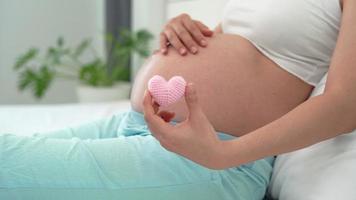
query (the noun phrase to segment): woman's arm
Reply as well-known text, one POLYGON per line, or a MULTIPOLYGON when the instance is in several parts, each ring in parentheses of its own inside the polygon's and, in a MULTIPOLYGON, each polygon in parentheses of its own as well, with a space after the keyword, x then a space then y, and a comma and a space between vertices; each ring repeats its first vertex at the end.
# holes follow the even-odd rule
POLYGON ((344 0, 342 22, 338 40, 331 63, 325 90, 324 94, 315 97, 308 100, 279 119, 238 139, 226 142, 224 148, 225 159, 221 167, 224 168, 238 165, 269 156, 280 154, 293 151, 351 131, 356 128, 356 23, 356 0, 344 0))
POLYGON ((343 17, 338 40, 332 60, 324 94, 311 98, 277 120, 235 140, 222 141, 217 138, 215 130, 207 119, 200 106, 195 88, 191 85, 187 87, 185 96, 189 114, 186 120, 174 126, 166 122, 154 108, 150 93, 146 92, 145 99, 143 103, 145 119, 151 132, 167 150, 177 153, 208 168, 217 169, 222 169, 236 166, 266 157, 293 151, 351 131, 356 128, 356 23, 356 0, 344 0, 343 11, 343 17))

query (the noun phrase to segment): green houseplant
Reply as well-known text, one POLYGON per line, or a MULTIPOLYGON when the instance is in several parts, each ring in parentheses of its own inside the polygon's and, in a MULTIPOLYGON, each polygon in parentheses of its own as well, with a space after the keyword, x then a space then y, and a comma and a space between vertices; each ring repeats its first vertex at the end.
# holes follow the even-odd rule
MULTIPOLYGON (((99 89, 114 96, 109 98, 113 98, 118 95, 122 97, 128 97, 130 83, 131 71, 129 67, 130 56, 135 53, 142 57, 147 57, 149 54, 149 41, 153 38, 152 34, 145 30, 141 30, 134 32, 125 29, 120 31, 118 40, 111 34, 107 35, 106 39, 108 47, 107 52, 108 55, 106 59, 100 58, 92 47, 90 39, 85 39, 73 48, 66 45, 64 40, 61 36, 57 41, 55 45, 49 47, 45 53, 41 54, 39 48, 31 48, 26 52, 17 58, 14 68, 19 74, 18 88, 22 91, 25 90, 30 90, 37 99, 42 98, 46 93, 55 79, 63 79, 76 80, 80 83, 78 91, 79 99, 81 99, 81 95, 87 95, 89 90, 97 90, 91 93, 92 98, 100 97, 99 89), (115 87, 121 83, 121 91, 115 87), (123 89, 126 93, 122 95, 123 89), (86 61, 82 61, 84 56, 86 61), (125 85, 124 89, 122 85, 125 85)), ((107 100, 115 100, 113 99, 104 99, 107 100)))

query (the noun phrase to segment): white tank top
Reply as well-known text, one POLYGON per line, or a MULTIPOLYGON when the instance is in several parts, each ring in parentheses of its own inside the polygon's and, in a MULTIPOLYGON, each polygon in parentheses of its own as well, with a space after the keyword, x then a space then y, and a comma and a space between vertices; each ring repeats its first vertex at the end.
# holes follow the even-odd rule
POLYGON ((224 33, 237 34, 247 39, 253 44, 266 56, 287 71, 298 77, 307 83, 315 86, 321 79, 328 70, 332 54, 336 44, 342 14, 339 0, 230 0, 225 7, 222 23, 222 28, 224 33))

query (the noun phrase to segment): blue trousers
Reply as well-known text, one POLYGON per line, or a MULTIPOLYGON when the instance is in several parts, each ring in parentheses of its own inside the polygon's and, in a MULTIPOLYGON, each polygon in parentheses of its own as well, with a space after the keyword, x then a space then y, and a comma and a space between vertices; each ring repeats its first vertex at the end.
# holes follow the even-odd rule
MULTIPOLYGON (((83 199, 87 200, 96 199, 118 199, 129 200, 138 199, 151 200, 155 199, 174 200, 190 199, 195 200, 255 200, 262 199, 266 190, 272 170, 273 158, 268 158, 256 161, 252 163, 223 170, 211 170, 163 148, 151 134, 146 125, 142 114, 134 111, 128 111, 112 116, 112 117, 73 128, 68 128, 55 132, 36 134, 27 137, 5 134, 0 135, 0 200, 29 199, 77 199, 83 199)), ((222 133, 218 133, 221 139, 233 139, 232 136, 222 133)))

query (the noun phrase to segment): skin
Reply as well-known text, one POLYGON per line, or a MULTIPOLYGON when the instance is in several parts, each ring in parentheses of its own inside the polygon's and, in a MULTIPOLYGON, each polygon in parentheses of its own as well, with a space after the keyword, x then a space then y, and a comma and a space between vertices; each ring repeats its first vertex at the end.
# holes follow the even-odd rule
MULTIPOLYGON (((312 87, 297 78, 279 67, 260 53, 253 45, 240 36, 216 33, 213 37, 205 39, 209 42, 209 47, 201 48, 199 53, 195 55, 190 54, 183 57, 170 46, 168 55, 163 55, 159 53, 152 56, 136 77, 134 86, 132 92, 131 100, 133 109, 140 112, 143 112, 142 103, 144 91, 147 87, 148 80, 153 76, 158 74, 168 79, 175 75, 181 75, 189 82, 193 82, 199 92, 198 96, 203 110, 215 130, 237 136, 241 136, 250 132, 280 117, 301 103, 308 97, 312 87)), ((174 121, 180 122, 187 118, 188 112, 186 103, 183 99, 167 108, 161 109, 175 114, 174 121)))
MULTIPOLYGON (((143 103, 146 123, 154 135, 166 149, 175 152, 211 169, 223 169, 239 165, 266 157, 294 151, 356 129, 356 68, 355 64, 356 40, 356 0, 344 0, 342 4, 343 12, 342 22, 336 48, 331 63, 325 90, 323 94, 304 101, 287 113, 273 121, 247 133, 237 139, 226 141, 217 140, 215 128, 205 113, 204 102, 209 100, 202 97, 198 84, 187 86, 185 99, 188 109, 186 119, 177 125, 173 126, 164 121, 157 111, 157 106, 153 104, 150 94, 146 91, 143 103)), ((241 117, 236 119, 234 123, 240 123, 241 117)), ((277 80, 281 77, 273 77, 277 80)))
POLYGON ((168 53, 167 43, 170 43, 180 54, 184 56, 190 52, 191 54, 195 54, 199 52, 199 47, 207 47, 207 42, 205 37, 210 37, 214 34, 210 29, 201 22, 196 20, 192 20, 188 14, 183 14, 171 19, 165 26, 160 35, 160 48, 163 55, 168 53))

